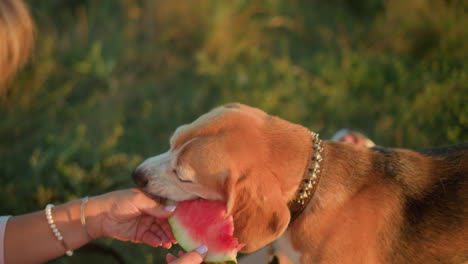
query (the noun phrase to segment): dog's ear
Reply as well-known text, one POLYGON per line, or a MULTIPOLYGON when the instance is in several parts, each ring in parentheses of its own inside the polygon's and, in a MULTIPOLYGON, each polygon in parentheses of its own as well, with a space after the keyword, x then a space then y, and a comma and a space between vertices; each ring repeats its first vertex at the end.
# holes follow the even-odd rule
POLYGON ((273 241, 283 233, 289 224, 290 218, 290 213, 286 201, 283 200, 280 184, 272 173, 267 171, 253 171, 241 173, 235 177, 230 177, 231 181, 227 183, 227 209, 228 215, 232 215, 234 220, 234 235, 238 238, 240 243, 244 243, 245 245, 241 252, 251 252, 261 248, 273 241))

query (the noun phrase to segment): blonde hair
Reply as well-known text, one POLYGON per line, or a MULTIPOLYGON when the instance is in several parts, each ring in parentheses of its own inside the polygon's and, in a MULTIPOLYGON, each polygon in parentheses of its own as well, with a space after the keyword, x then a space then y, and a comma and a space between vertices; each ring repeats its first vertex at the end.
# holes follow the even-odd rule
POLYGON ((0 97, 6 93, 6 83, 19 68, 27 61, 32 45, 34 37, 34 26, 33 21, 27 7, 22 0, 0 0, 0 97))

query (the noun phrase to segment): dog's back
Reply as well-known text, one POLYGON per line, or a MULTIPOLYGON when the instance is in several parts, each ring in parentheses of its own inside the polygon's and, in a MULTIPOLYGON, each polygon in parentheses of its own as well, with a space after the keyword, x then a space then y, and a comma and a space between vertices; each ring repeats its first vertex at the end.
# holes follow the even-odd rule
POLYGON ((385 172, 385 177, 393 177, 392 181, 400 186, 403 197, 400 198, 402 211, 402 221, 399 226, 399 235, 394 238, 398 241, 393 248, 394 252, 388 255, 390 263, 406 263, 410 258, 412 263, 462 263, 468 260, 468 143, 446 147, 411 151, 386 149, 377 147, 373 149, 383 154, 383 160, 380 169, 385 172))

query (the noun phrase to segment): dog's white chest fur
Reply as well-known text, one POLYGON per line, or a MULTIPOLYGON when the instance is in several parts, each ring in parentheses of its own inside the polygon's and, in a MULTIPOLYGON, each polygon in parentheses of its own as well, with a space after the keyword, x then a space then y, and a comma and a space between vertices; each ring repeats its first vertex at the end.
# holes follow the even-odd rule
MULTIPOLYGON (((280 254, 286 257, 293 263, 300 263, 301 254, 293 249, 290 237, 290 231, 288 230, 283 233, 281 237, 274 241, 273 244, 275 250, 275 254, 280 254)), ((270 247, 265 247, 240 259, 239 264, 267 263, 269 260, 269 253, 270 247)))

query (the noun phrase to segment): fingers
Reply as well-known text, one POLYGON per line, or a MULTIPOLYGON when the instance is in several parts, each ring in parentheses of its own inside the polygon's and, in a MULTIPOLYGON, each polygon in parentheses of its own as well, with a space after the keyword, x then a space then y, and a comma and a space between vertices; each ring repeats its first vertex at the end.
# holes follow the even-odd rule
POLYGON ((178 258, 173 255, 169 253, 166 255, 166 262, 169 263, 174 262, 172 261, 178 260, 176 259, 178 258))
POLYGON ((157 247, 162 245, 162 241, 163 241, 160 237, 155 234, 150 232, 146 232, 143 236, 141 241, 144 243, 149 245, 153 247, 157 247))
POLYGON ((166 219, 162 219, 156 218, 155 221, 155 226, 156 224, 159 226, 160 230, 162 230, 170 242, 175 243, 176 243, 176 239, 175 239, 170 226, 167 220, 166 219))
POLYGON ((150 216, 146 215, 144 215, 140 217, 140 220, 138 224, 136 233, 135 237, 135 241, 140 241, 144 240, 142 238, 145 232, 149 229, 150 229, 154 221, 154 218, 150 216))
POLYGON ((170 254, 169 254, 165 257, 169 264, 199 264, 203 262, 204 258, 199 253, 192 251, 185 254, 181 257, 177 259, 178 258, 176 258, 170 254))
POLYGON ((154 247, 161 246, 168 249, 172 246, 172 240, 168 238, 162 230, 156 225, 154 224, 144 232, 141 240, 142 242, 154 247))
POLYGON ((161 246, 168 249, 171 248, 172 244, 172 239, 169 238, 161 228, 159 225, 155 224, 153 224, 151 228, 151 230, 157 237, 161 238, 162 245, 161 246))
POLYGON ((172 243, 170 242, 166 242, 165 244, 164 242, 161 246, 166 249, 170 249, 172 247, 172 243))
MULTIPOLYGON (((167 263, 169 263, 177 259, 177 257, 169 253, 166 255, 166 259, 167 263)), ((178 252, 178 257, 182 257, 183 256, 185 252, 181 251, 178 252)))
POLYGON ((169 225, 166 219, 159 219, 149 215, 143 215, 140 219, 139 223, 136 230, 135 242, 142 242, 154 247, 161 246, 165 248, 171 248, 172 244, 176 242, 169 225))
MULTIPOLYGON (((152 246, 162 246, 169 249, 176 241, 173 235, 169 224, 166 218, 172 214, 176 207, 175 205, 170 205, 166 206, 160 204, 156 201, 148 197, 141 191, 137 189, 128 189, 110 193, 105 196, 111 205, 110 208, 115 205, 120 210, 112 210, 113 216, 111 219, 118 219, 111 223, 115 230, 119 230, 119 226, 133 222, 136 223, 136 228, 129 231, 124 238, 136 242, 142 242, 152 246)), ((117 237, 112 234, 110 234, 111 237, 117 237)))
POLYGON ((202 263, 204 259, 206 256, 208 249, 205 245, 199 247, 194 250, 182 255, 179 259, 170 254, 169 254, 165 257, 169 264, 197 264, 202 263))

